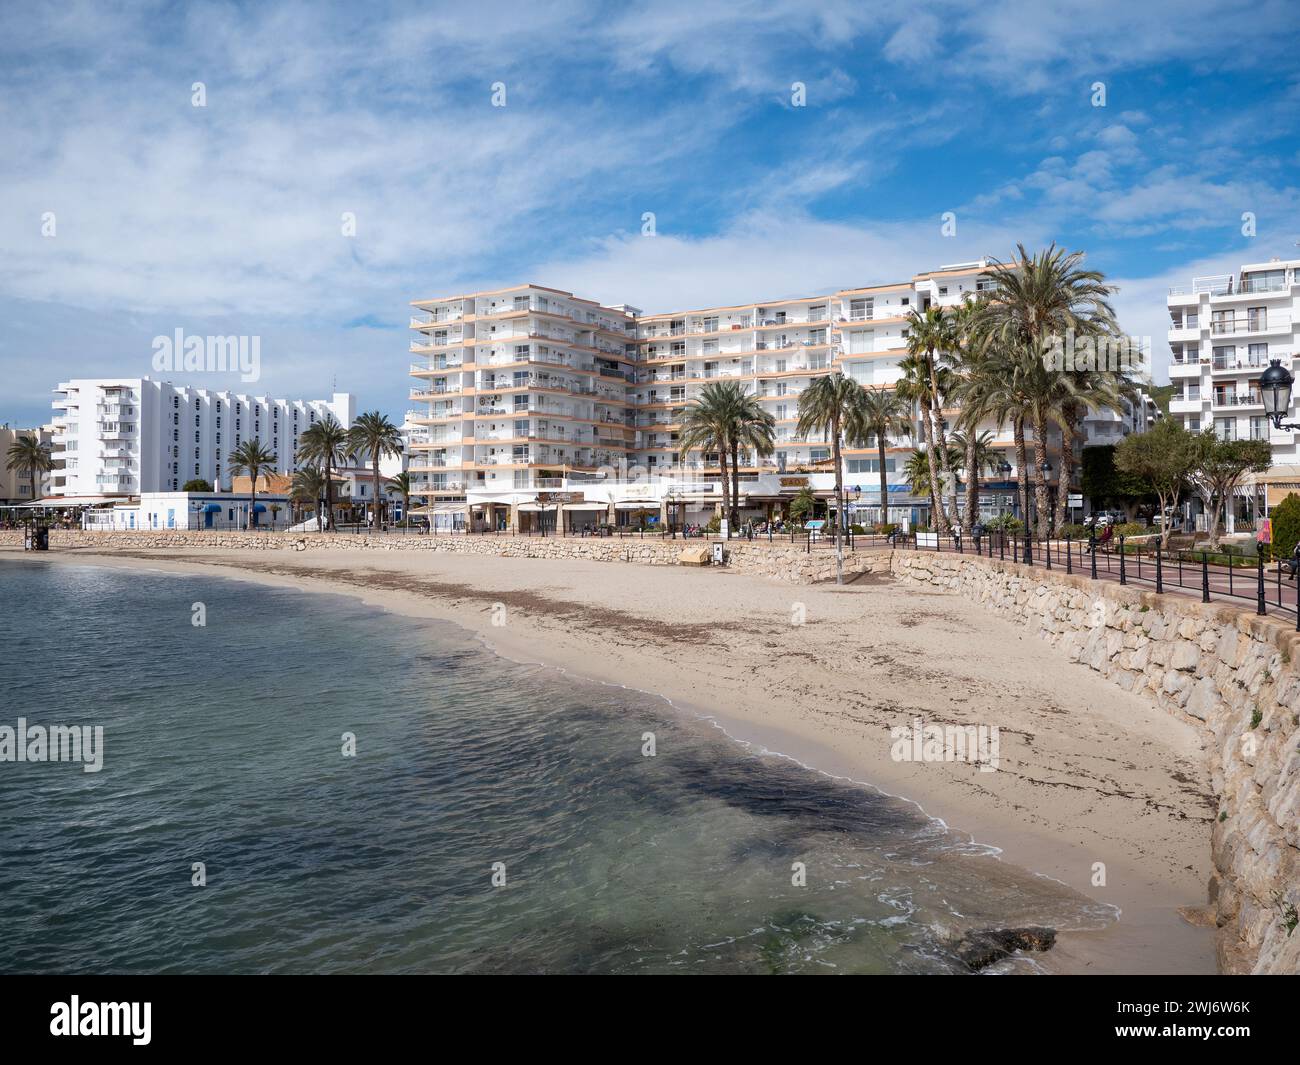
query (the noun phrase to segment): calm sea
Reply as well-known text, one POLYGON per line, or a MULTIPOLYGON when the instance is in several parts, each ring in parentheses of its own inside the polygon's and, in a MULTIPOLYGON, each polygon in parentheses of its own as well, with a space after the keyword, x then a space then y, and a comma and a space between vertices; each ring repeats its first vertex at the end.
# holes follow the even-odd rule
POLYGON ((964 929, 1030 924, 1093 928, 1103 920, 1081 895, 1007 864, 945 831, 908 805, 750 750, 651 698, 503 661, 453 626, 396 618, 345 598, 273 589, 231 580, 7 560, 0 568, 0 724, 103 726, 103 769, 87 774, 78 764, 0 762, 0 972, 960 972, 951 942, 964 929), (355 735, 355 756, 344 756, 345 734, 355 735), (194 626, 195 604, 203 604, 206 625, 194 626))

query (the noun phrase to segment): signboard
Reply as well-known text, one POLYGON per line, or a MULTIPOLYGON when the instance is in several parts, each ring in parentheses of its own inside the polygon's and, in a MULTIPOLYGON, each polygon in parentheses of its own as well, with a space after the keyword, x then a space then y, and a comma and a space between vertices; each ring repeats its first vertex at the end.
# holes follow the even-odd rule
POLYGON ((714 565, 724 565, 724 544, 721 542, 714 542, 712 545, 712 560, 714 565))
POLYGON ((583 501, 583 493, 563 492, 538 492, 536 502, 540 505, 555 505, 583 501))
POLYGON ((938 548, 938 538, 939 534, 936 532, 918 532, 916 535, 916 545, 918 548, 925 547, 938 548))
POLYGON ((1067 499, 1067 506, 1071 508, 1079 508, 1083 506, 1083 498, 1082 494, 1069 493, 1067 499))
POLYGON ((779 478, 779 484, 782 489, 807 487, 810 480, 806 477, 794 477, 784 476, 779 478))

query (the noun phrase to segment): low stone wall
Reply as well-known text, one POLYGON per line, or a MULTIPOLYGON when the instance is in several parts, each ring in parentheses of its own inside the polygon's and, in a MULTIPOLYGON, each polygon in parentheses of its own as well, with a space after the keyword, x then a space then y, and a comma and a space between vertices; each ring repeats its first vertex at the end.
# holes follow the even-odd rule
MULTIPOLYGON (((262 551, 313 551, 327 549, 365 551, 427 551, 509 557, 576 559, 649 565, 678 565, 681 552, 689 546, 708 546, 708 540, 662 540, 658 538, 619 537, 564 538, 509 535, 431 536, 322 534, 316 533, 257 533, 169 530, 110 531, 50 531, 50 550, 74 548, 100 550, 244 549, 262 551)), ((836 570, 834 553, 823 546, 810 553, 801 545, 762 542, 734 541, 727 545, 727 567, 731 570, 789 583, 804 584, 834 579, 836 570)), ((879 551, 845 552, 845 572, 848 576, 889 570, 889 553, 879 551)), ((22 546, 22 531, 0 531, 0 546, 22 546)))
POLYGON ((1222 972, 1300 973, 1300 933, 1293 934, 1300 908, 1300 639, 1293 624, 1258 616, 1233 606, 1099 582, 1011 563, 959 555, 903 551, 894 554, 892 571, 898 579, 951 589, 1030 629, 1060 648, 1069 658, 1102 674, 1124 689, 1141 694, 1203 730, 1219 812, 1213 826, 1212 852, 1215 868, 1208 897, 1217 910, 1219 962, 1222 972))

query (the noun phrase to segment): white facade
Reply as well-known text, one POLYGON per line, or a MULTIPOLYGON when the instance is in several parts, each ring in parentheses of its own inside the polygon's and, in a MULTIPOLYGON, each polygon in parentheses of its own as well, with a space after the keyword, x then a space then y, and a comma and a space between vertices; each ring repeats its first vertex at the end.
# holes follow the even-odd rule
MULTIPOLYGON (((1297 464, 1297 434, 1290 430, 1273 430, 1265 415, 1257 381, 1274 358, 1291 372, 1297 350, 1295 329, 1300 310, 1300 258, 1242 265, 1239 274, 1194 278, 1190 286, 1171 289, 1167 301, 1171 321, 1168 335, 1171 351, 1170 382, 1178 388, 1170 402, 1170 414, 1192 431, 1213 427, 1222 437, 1270 441, 1276 466, 1297 464)), ((1297 409, 1298 389, 1285 421, 1300 420, 1297 409)))
POLYGON ((175 491, 192 478, 206 479, 217 489, 230 486, 228 456, 242 442, 254 438, 278 455, 277 471, 290 474, 298 468, 296 453, 302 431, 331 413, 346 429, 356 414, 354 396, 337 392, 331 400, 286 400, 175 385, 146 378, 72 379, 56 387, 54 445, 64 462, 62 482, 54 493, 65 496, 123 495, 175 491))
MULTIPOLYGON (((174 492, 146 492, 137 500, 86 510, 82 520, 85 528, 102 530, 171 529, 243 529, 247 524, 250 498, 246 495, 174 492)), ((285 495, 258 493, 256 525, 284 525, 288 519, 290 505, 285 495)))
MULTIPOLYGON (((441 514, 473 494, 549 490, 571 482, 673 478, 697 482, 719 474, 719 456, 681 450, 680 432, 687 407, 708 383, 733 379, 758 398, 776 421, 776 449, 770 457, 741 452, 741 474, 747 481, 765 474, 812 474, 828 472, 830 443, 797 435, 798 397, 814 379, 838 370, 865 386, 893 388, 902 375, 900 364, 907 354, 908 315, 934 305, 953 307, 990 286, 986 259, 940 267, 899 283, 691 311, 645 315, 630 305, 604 306, 563 291, 534 285, 414 302, 412 353, 427 360, 412 364, 412 399, 428 406, 408 413, 408 422, 428 427, 427 439, 413 443, 412 488, 441 514)), ((1145 405, 1141 410, 1090 415, 1083 426, 1084 443, 1112 443, 1147 424, 1145 405)), ((879 496, 879 453, 873 442, 844 452, 845 480, 879 496)), ((920 443, 919 423, 913 435, 886 442, 885 470, 891 485, 902 486, 907 455, 920 443)), ((1011 427, 990 425, 994 445, 1016 475, 1011 427)), ((951 426, 958 411, 943 412, 951 426)))

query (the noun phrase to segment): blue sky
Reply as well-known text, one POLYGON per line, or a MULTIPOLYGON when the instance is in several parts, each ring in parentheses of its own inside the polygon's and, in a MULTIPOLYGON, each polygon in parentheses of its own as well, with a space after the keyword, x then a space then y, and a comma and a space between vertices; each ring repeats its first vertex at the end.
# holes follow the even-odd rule
MULTIPOLYGON (((1243 262, 1300 254, 1300 6, 1286 0, 1089 3, 829 2, 548 4, 7 4, 0 13, 0 321, 0 420, 25 425, 49 419, 50 389, 66 376, 148 375, 155 335, 253 334, 262 337, 262 392, 316 398, 336 387, 398 418, 406 408, 409 300, 529 280, 655 311, 793 295, 900 279, 927 268, 1054 241, 1082 250, 1118 284, 1122 325, 1164 349, 1166 287, 1200 274, 1233 271, 1243 262), (956 213, 956 235, 941 235, 943 212, 956 213), (506 107, 492 107, 492 84, 505 84, 506 107), (793 83, 806 85, 806 107, 791 105, 793 83), (193 83, 204 83, 206 107, 192 106, 193 83), (1093 83, 1105 83, 1106 107, 1093 106, 1093 83), (356 236, 342 235, 343 212, 356 216, 356 236), (1256 235, 1242 235, 1242 213, 1255 214, 1256 235), (656 236, 641 234, 644 213, 655 214, 656 236)), ((204 375, 193 383, 242 389, 235 376, 204 375)))

